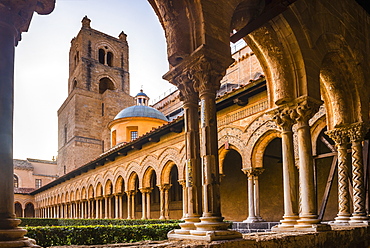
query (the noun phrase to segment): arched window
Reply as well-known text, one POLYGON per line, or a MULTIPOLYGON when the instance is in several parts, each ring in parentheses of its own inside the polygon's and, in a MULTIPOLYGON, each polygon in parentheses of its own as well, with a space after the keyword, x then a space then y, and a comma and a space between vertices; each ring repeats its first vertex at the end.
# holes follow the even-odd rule
POLYGON ((115 89, 114 84, 109 78, 102 78, 101 80, 100 78, 99 85, 99 93, 102 94, 107 90, 110 89, 108 90, 113 90, 115 89))
POLYGON ((113 53, 112 52, 108 52, 107 55, 107 65, 111 67, 113 66, 113 53))
POLYGON ((105 53, 104 49, 99 49, 99 63, 104 64, 105 64, 105 53))
POLYGON ((14 177, 14 188, 18 188, 19 186, 19 180, 17 176, 15 174, 14 177))

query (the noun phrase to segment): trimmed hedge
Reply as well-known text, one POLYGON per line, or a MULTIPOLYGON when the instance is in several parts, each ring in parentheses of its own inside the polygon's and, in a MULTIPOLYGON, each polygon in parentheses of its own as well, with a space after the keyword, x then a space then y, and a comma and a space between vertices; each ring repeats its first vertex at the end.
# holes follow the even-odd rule
POLYGON ((180 223, 184 221, 178 220, 163 220, 153 219, 149 220, 133 219, 127 220, 129 219, 58 219, 46 218, 48 219, 40 218, 18 218, 22 220, 21 226, 77 226, 100 225, 138 225, 153 224, 176 223, 180 223))
POLYGON ((69 245, 89 245, 110 244, 119 243, 136 242, 144 240, 162 240, 167 239, 167 233, 171 230, 180 228, 178 224, 173 223, 170 224, 133 225, 123 226, 110 225, 106 226, 101 225, 89 226, 59 226, 37 227, 26 227, 28 232, 27 237, 37 240, 37 244, 43 247, 69 245))

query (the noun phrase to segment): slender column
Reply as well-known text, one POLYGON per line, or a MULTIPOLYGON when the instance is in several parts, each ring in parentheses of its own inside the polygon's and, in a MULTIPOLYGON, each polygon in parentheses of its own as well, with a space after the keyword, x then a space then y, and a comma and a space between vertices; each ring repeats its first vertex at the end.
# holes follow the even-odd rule
POLYGON ((108 201, 109 197, 107 196, 104 197, 105 205, 105 210, 104 217, 105 219, 109 218, 109 206, 110 208, 109 199, 108 201))
POLYGON ((115 216, 114 216, 117 220, 119 217, 119 196, 117 195, 113 196, 115 197, 115 216))
POLYGON ((309 123, 309 119, 317 112, 319 105, 306 99, 299 103, 296 109, 297 117, 296 119, 297 123, 297 131, 299 155, 299 178, 301 193, 300 191, 301 199, 301 209, 300 218, 297 222, 299 223, 294 227, 301 228, 311 228, 313 223, 314 224, 320 223, 320 219, 318 219, 317 210, 317 201, 315 192, 314 177, 311 136, 309 123))
POLYGON ((136 191, 132 191, 131 198, 131 214, 133 219, 136 219, 135 210, 135 199, 136 191))
POLYGON ((142 196, 142 218, 140 219, 147 219, 146 204, 147 206, 146 199, 146 188, 142 188, 140 189, 142 196))
POLYGON ((353 193, 353 213, 350 222, 352 224, 364 223, 364 221, 370 220, 366 213, 365 202, 364 172, 363 157, 362 142, 367 131, 367 127, 365 127, 364 123, 353 123, 349 129, 349 135, 352 146, 352 171, 353 193))
POLYGON ((123 195, 119 195, 119 219, 122 219, 123 217, 123 195))
POLYGON ((347 139, 348 131, 344 128, 336 128, 325 133, 334 141, 337 148, 338 156, 338 213, 335 219, 335 223, 341 224, 344 223, 348 223, 350 219, 350 205, 349 182, 349 171, 347 159, 347 139))
POLYGON ((242 222, 252 223, 253 222, 257 222, 258 220, 258 219, 255 214, 255 202, 254 195, 255 197, 254 190, 254 183, 253 172, 254 174, 253 168, 249 168, 247 169, 243 169, 243 172, 247 175, 248 179, 248 218, 242 222))
POLYGON ((169 184, 166 184, 162 185, 156 185, 159 187, 160 193, 160 219, 169 219, 169 210, 168 193, 169 188, 170 190, 171 185, 169 184))
POLYGON ((295 167, 294 156, 293 134, 292 127, 295 122, 296 113, 293 108, 286 107, 275 112, 275 114, 273 118, 276 123, 281 129, 282 147, 283 171, 283 179, 284 201, 284 213, 283 220, 280 220, 281 224, 276 227, 281 228, 292 228, 297 222, 298 218, 298 197, 296 181, 297 176, 295 167))
POLYGON ((131 206, 131 191, 127 191, 126 193, 127 197, 127 219, 132 219, 131 206))
POLYGON ((264 221, 260 215, 259 195, 259 175, 265 170, 262 168, 254 168, 254 174, 253 178, 254 182, 254 198, 255 214, 258 221, 264 221))
POLYGON ((183 195, 182 200, 183 214, 182 219, 184 219, 187 213, 187 201, 188 201, 186 185, 186 180, 178 180, 178 181, 182 187, 182 193, 183 195))
POLYGON ((103 216, 103 202, 104 198, 103 197, 99 199, 99 218, 101 218, 102 220, 103 216))
POLYGON ((148 190, 146 194, 146 206, 147 206, 146 210, 147 214, 145 215, 147 215, 147 219, 151 219, 151 196, 152 188, 148 188, 147 190, 148 190))
MULTIPOLYGON (((175 70, 171 71, 165 75, 165 78, 178 87, 180 94, 180 100, 183 101, 185 130, 186 167, 186 182, 185 189, 188 200, 187 204, 185 206, 183 220, 184 218, 185 223, 180 223, 181 229, 174 232, 177 234, 190 234, 190 230, 196 229, 194 223, 200 222, 200 217, 202 213, 202 199, 201 170, 200 147, 199 124, 199 97, 193 86, 195 82, 194 71, 185 65, 184 67, 181 66, 175 70)), ((161 211, 164 209, 162 200, 165 198, 161 196, 161 211)), ((161 218, 165 218, 164 212, 160 213, 161 218)), ((161 195, 165 193, 162 191, 161 195)))

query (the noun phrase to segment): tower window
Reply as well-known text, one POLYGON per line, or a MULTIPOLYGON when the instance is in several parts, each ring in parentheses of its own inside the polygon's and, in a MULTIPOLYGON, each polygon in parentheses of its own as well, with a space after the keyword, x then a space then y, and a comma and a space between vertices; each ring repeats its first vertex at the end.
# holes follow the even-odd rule
POLYGON ((99 49, 99 63, 104 64, 105 64, 105 51, 103 49, 99 49))
POLYGON ((134 140, 138 138, 138 131, 132 131, 130 132, 131 136, 131 140, 134 140))
POLYGON ((35 188, 40 188, 42 185, 42 179, 35 179, 35 188))
POLYGON ((65 125, 64 128, 64 144, 68 143, 67 142, 67 125, 65 125))
POLYGON ((112 52, 108 52, 107 55, 107 65, 111 67, 113 66, 113 53, 112 52))
POLYGON ((18 188, 19 186, 19 180, 17 176, 15 174, 14 177, 14 188, 18 188))
POLYGON ((107 90, 110 89, 108 90, 113 90, 115 89, 114 84, 110 79, 105 77, 105 78, 100 79, 99 84, 99 93, 102 94, 107 90))

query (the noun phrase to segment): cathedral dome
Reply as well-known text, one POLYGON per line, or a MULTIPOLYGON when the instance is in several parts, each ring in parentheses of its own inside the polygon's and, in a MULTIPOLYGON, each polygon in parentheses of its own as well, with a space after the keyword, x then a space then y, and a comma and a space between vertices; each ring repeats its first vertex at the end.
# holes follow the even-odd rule
POLYGON ((146 117, 164 120, 164 121, 168 121, 168 120, 161 112, 154 108, 148 106, 142 105, 136 105, 124 109, 117 114, 117 116, 113 119, 115 120, 128 117, 146 117))

